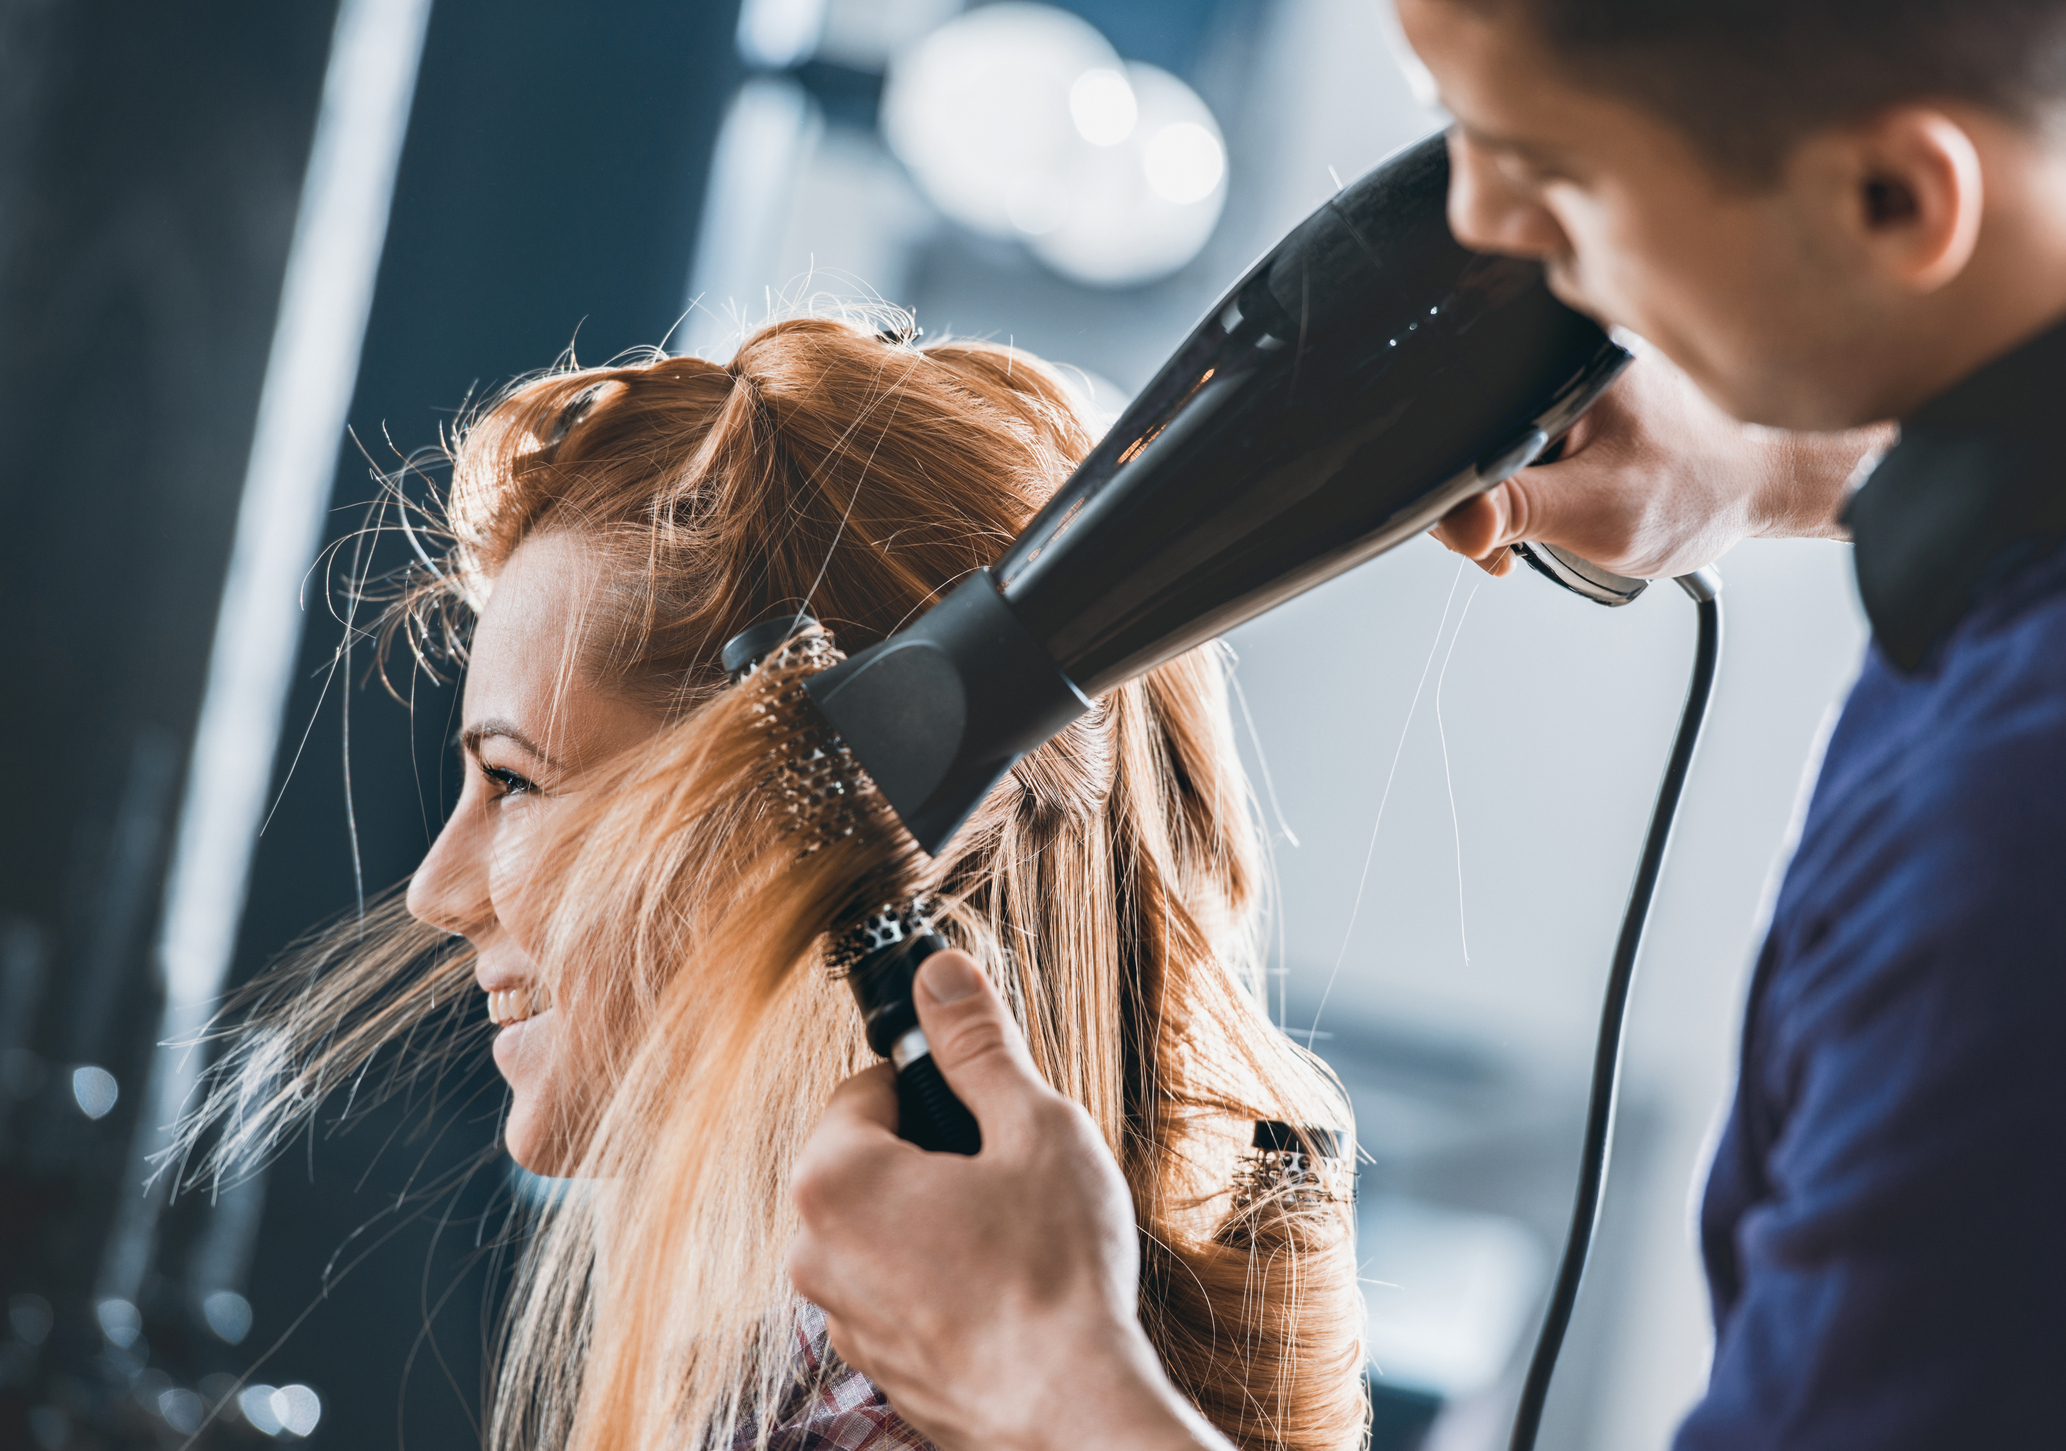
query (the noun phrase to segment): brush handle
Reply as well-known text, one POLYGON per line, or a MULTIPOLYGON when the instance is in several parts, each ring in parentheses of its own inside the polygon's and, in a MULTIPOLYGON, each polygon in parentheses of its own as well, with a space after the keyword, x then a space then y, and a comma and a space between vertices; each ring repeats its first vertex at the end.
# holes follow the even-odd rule
POLYGON ((948 949, 949 943, 931 930, 920 906, 904 908, 891 907, 866 919, 857 933, 867 945, 848 965, 847 978, 862 1014, 867 1042, 876 1053, 890 1060, 896 1069, 899 1110, 898 1136, 929 1151, 975 1155, 982 1145, 977 1122, 945 1082, 919 1023, 913 995, 917 970, 932 953, 948 949))
MULTIPOLYGON (((947 1152, 971 1156, 979 1152, 982 1142, 979 1126, 967 1108, 953 1095, 929 1049, 900 1063, 896 1071, 899 1112, 898 1136, 930 1152, 947 1152)), ((912 1030, 922 1043, 924 1035, 912 1030)))

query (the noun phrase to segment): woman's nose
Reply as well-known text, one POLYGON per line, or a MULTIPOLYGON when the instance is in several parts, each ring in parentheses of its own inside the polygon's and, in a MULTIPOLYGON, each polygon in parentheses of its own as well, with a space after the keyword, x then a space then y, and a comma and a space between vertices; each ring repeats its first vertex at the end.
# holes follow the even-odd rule
POLYGON ((1451 228, 1460 243, 1473 251, 1537 258, 1558 254, 1566 245, 1562 228, 1548 211, 1509 182, 1492 159, 1460 132, 1452 130, 1449 139, 1451 170, 1448 211, 1451 228))
POLYGON ((453 934, 476 937, 495 920, 490 896, 487 823, 477 793, 469 788, 411 879, 405 900, 409 911, 419 920, 453 934))

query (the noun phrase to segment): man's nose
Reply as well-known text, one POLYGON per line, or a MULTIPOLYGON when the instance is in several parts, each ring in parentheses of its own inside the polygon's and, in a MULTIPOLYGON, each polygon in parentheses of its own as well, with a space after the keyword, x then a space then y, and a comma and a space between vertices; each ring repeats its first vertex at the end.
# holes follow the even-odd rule
POLYGON ((1563 231, 1552 216, 1536 202, 1516 189, 1501 173, 1496 163, 1467 138, 1452 130, 1449 140, 1451 176, 1448 204, 1449 223, 1459 243, 1474 251, 1533 258, 1551 256, 1563 249, 1563 231))

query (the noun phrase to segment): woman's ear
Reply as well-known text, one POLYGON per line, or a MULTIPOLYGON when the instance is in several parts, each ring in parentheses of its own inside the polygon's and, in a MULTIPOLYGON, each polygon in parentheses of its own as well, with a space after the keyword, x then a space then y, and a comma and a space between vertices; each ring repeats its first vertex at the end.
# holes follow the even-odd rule
POLYGON ((1865 268, 1896 289, 1914 296, 1935 292, 1954 280, 1969 263, 1978 241, 1984 199, 1982 169, 1978 149, 1968 131, 1944 111, 1922 106, 1902 106, 1880 113, 1865 122, 1826 133, 1814 147, 1834 169, 1842 189, 1838 227, 1865 268))

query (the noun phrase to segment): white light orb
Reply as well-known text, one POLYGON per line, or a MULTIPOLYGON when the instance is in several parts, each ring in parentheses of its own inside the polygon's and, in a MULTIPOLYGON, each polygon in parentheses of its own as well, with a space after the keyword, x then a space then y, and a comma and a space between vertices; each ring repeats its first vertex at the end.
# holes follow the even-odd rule
POLYGON ((114 1108, 119 1098, 119 1085, 114 1076, 100 1066, 83 1065, 75 1068, 72 1077, 72 1089, 75 1102, 80 1111, 90 1119, 101 1119, 114 1108))
POLYGON ((1202 201, 1214 192, 1225 172, 1225 154, 1218 135, 1197 122, 1183 121, 1166 125, 1148 139, 1143 152, 1144 167, 1151 189, 1159 196, 1178 205, 1202 201))
POLYGON ((1170 274, 1197 256, 1217 224, 1226 198, 1225 143, 1209 108, 1186 84, 1164 70, 1137 63, 1126 66, 1126 78, 1137 105, 1136 121, 1124 143, 1106 147, 1082 147, 1064 182, 1073 200, 1066 222, 1028 241, 1035 254, 1062 275, 1095 286, 1135 286, 1170 274))
POLYGON ((140 1334, 142 1325, 140 1313, 135 1305, 126 1299, 110 1298, 99 1301, 96 1307, 96 1315, 105 1336, 113 1344, 126 1348, 134 1344, 140 1334))
POLYGON ((1067 221, 1072 207, 1072 199, 1066 187, 1055 176, 1033 174, 1021 178, 1013 187, 1007 202, 1007 212, 1014 229, 1028 237, 1044 235, 1057 229, 1067 221))
POLYGON ((174 1387, 163 1391, 155 1400, 160 1415, 176 1433, 190 1435, 199 1430, 207 1415, 208 1407, 201 1397, 192 1390, 174 1387))
POLYGON ((1119 71, 1100 67, 1085 71, 1072 83, 1069 99, 1070 113, 1080 134, 1095 146, 1112 146, 1124 142, 1133 133, 1138 116, 1138 104, 1130 82, 1119 71))
POLYGON ((253 1318, 252 1309, 247 1299, 234 1291, 219 1290, 206 1296, 202 1303, 203 1315, 208 1325, 221 1340, 233 1345, 241 1342, 249 1332, 253 1318))
POLYGON ((1023 234, 1012 216, 1015 196, 1022 214, 1040 224, 1053 215, 1027 179, 1065 180, 1075 152, 1089 148, 1071 108, 1072 87, 1088 72, 1122 70, 1116 53, 1093 26, 1053 6, 1003 2, 980 7, 940 27, 891 62, 881 109, 885 138, 931 200, 949 217, 983 233, 1003 237, 1023 234))
POLYGON ((826 21, 826 0, 745 0, 740 12, 737 34, 738 51, 748 64, 773 69, 787 68, 810 58, 817 46, 826 21))
POLYGON ((283 1424, 273 1408, 274 1387, 260 1383, 247 1386, 238 1393, 237 1402, 240 1411, 247 1423, 257 1430, 267 1435, 278 1435, 283 1428, 283 1424))
POLYGON ((312 1434, 321 1419, 322 1407, 320 1399, 316 1392, 306 1385, 293 1384, 276 1389, 270 1398, 270 1409, 283 1431, 298 1437, 306 1437, 312 1434))

